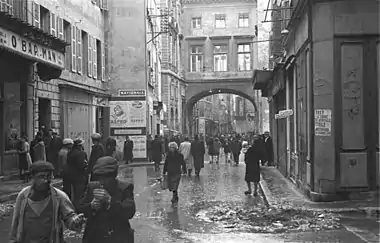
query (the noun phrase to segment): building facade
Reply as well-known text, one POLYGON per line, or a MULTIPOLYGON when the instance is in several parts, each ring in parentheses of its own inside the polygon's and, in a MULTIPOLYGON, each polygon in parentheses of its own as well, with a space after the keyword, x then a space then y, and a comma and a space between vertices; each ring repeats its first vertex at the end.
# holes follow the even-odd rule
MULTIPOLYGON (((257 1, 239 0, 230 0, 226 1, 216 0, 210 1, 186 0, 182 1, 183 7, 183 17, 182 21, 184 38, 183 52, 187 54, 184 57, 185 75, 186 83, 189 85, 193 83, 201 83, 205 80, 215 82, 215 89, 218 89, 218 82, 236 80, 250 80, 253 75, 253 71, 257 66, 257 43, 254 43, 257 37, 257 5, 257 1)), ((239 93, 233 90, 227 90, 226 92, 239 93)), ((204 96, 211 95, 205 93, 204 96)))
MULTIPOLYGON (((273 25, 275 34, 281 38, 281 43, 272 47, 272 55, 276 55, 272 77, 268 85, 268 95, 271 102, 271 126, 274 132, 275 156, 279 170, 307 193, 315 201, 334 200, 340 197, 350 195, 350 192, 375 190, 379 185, 378 87, 380 70, 379 65, 379 2, 370 0, 328 1, 308 0, 310 1, 279 1, 285 5, 272 7, 281 9, 274 17, 280 19, 281 25, 273 25)), ((265 80, 257 80, 258 84, 265 80)))
POLYGON ((184 121, 183 113, 184 109, 185 85, 183 77, 183 67, 181 50, 182 42, 181 26, 180 23, 182 17, 181 12, 181 0, 161 0, 160 4, 161 16, 161 28, 162 32, 160 36, 162 57, 161 64, 161 73, 162 85, 161 89, 164 112, 163 123, 165 128, 164 130, 165 134, 170 135, 181 133, 184 133, 183 127, 184 121))
MULTIPOLYGON (((6 173, 10 166, 7 162, 15 160, 14 147, 15 134, 33 139, 37 131, 52 129, 62 137, 81 138, 85 140, 85 151, 89 152, 91 145, 90 135, 96 131, 108 136, 108 123, 106 117, 109 96, 106 91, 106 82, 104 36, 103 28, 106 5, 100 5, 93 1, 89 1, 79 4, 74 1, 64 1, 35 0, 33 1, 2 1, 0 5, 1 25, 1 40, 0 49, 2 54, 1 59, 2 86, 1 113, 4 117, 1 122, 1 131, 6 141, 0 149, 1 157, 2 172, 6 173)), ((14 167, 18 163, 12 163, 14 167)))

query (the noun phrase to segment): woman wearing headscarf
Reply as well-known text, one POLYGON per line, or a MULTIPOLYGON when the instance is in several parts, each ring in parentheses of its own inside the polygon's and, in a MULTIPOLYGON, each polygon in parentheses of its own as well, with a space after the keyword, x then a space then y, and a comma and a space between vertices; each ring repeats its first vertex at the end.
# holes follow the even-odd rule
POLYGON ((168 183, 168 187, 169 191, 173 192, 172 203, 174 203, 178 201, 179 200, 178 195, 178 188, 181 178, 181 176, 182 170, 186 172, 186 165, 183 154, 181 154, 178 150, 178 146, 176 142, 170 142, 169 145, 169 151, 166 157, 163 171, 163 175, 167 175, 168 183))
POLYGON ((245 162, 245 155, 249 147, 249 145, 247 141, 243 141, 242 143, 242 147, 239 155, 239 162, 245 162))
POLYGON ((179 151, 183 156, 185 161, 188 174, 190 176, 192 173, 193 167, 194 169, 193 157, 191 153, 191 144, 188 137, 185 137, 184 142, 181 143, 179 147, 179 151))

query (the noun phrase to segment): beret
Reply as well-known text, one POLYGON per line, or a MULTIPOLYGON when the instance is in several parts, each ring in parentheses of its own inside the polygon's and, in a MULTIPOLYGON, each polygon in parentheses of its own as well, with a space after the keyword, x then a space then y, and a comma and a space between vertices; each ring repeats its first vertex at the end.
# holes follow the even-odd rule
POLYGON ((118 163, 116 159, 113 157, 109 156, 106 156, 99 158, 96 162, 93 168, 93 173, 94 175, 107 176, 116 176, 117 174, 118 167, 118 163))
POLYGON ((37 161, 33 163, 30 168, 31 173, 46 172, 50 172, 54 171, 54 167, 50 162, 44 161, 37 161))

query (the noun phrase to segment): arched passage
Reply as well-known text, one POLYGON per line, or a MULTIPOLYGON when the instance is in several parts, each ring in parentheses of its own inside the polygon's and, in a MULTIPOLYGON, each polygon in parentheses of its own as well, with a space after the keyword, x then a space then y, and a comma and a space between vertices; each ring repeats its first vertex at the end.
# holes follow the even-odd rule
MULTIPOLYGON (((226 88, 212 88, 214 89, 204 90, 202 91, 193 95, 194 96, 189 97, 186 103, 186 120, 187 124, 186 125, 187 131, 189 135, 194 135, 192 130, 193 107, 195 103, 205 97, 216 94, 234 94, 242 97, 248 100, 253 104, 256 113, 257 111, 258 113, 258 108, 256 104, 254 94, 253 96, 253 89, 252 93, 250 92, 251 90, 247 90, 249 92, 241 92, 243 91, 226 88), (247 94, 250 93, 252 94, 251 95, 247 94)), ((258 125, 258 116, 255 117, 255 121, 258 125)))

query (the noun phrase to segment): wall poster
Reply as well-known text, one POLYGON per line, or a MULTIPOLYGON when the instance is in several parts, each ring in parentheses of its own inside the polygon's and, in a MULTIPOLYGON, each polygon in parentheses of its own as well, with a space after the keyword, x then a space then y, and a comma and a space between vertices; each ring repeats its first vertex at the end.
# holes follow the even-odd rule
POLYGON ((315 136, 331 136, 331 127, 332 113, 331 109, 315 109, 315 136))
POLYGON ((140 101, 134 100, 136 101, 110 101, 110 128, 127 128, 146 127, 146 101, 140 101))

